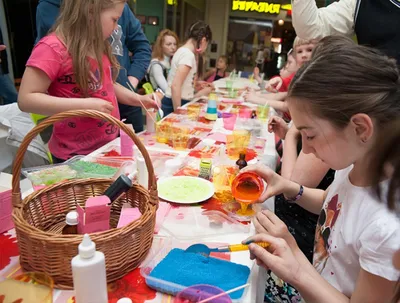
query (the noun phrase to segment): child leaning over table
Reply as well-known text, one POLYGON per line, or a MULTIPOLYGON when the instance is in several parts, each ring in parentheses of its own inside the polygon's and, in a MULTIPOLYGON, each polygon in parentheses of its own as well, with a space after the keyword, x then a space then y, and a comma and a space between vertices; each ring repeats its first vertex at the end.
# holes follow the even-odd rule
MULTIPOLYGON (((267 104, 279 112, 283 113, 285 120, 290 121, 290 116, 287 105, 285 101, 290 84, 297 71, 302 65, 310 60, 312 55, 312 52, 316 44, 316 40, 306 40, 296 37, 293 44, 293 56, 295 61, 292 60, 290 52, 288 56, 287 68, 284 72, 289 72, 289 76, 283 77, 281 76, 272 78, 266 85, 266 90, 270 92, 269 94, 248 93, 245 97, 246 101, 258 104, 267 104)), ((282 74, 285 76, 286 73, 282 74)))
MULTIPOLYGON (((97 1, 77 0, 63 0, 60 15, 52 33, 40 40, 33 50, 27 63, 20 87, 18 103, 22 111, 46 115, 51 115, 70 110, 95 110, 120 118, 117 101, 117 97, 120 102, 128 105, 139 106, 143 103, 147 107, 158 108, 152 99, 146 96, 139 96, 115 82, 118 66, 116 59, 112 54, 109 38, 118 25, 118 21, 124 8, 126 0, 101 0, 97 1)), ((49 148, 55 163, 62 162, 76 155, 87 155, 117 137, 118 129, 109 123, 95 119, 81 117, 67 119, 54 125, 52 136, 49 142, 49 148)))
MULTIPOLYGON (((313 265, 306 258, 283 222, 271 212, 265 211, 257 216, 255 223, 260 234, 249 239, 251 241, 265 241, 271 244, 266 250, 250 244, 251 257, 257 259, 257 263, 272 271, 266 286, 265 302, 299 302, 303 299, 307 302, 388 302, 391 298, 400 273, 393 265, 392 257, 399 248, 400 238, 400 220, 380 202, 373 191, 369 164, 377 143, 385 134, 387 125, 400 119, 400 75, 395 61, 367 47, 356 45, 352 40, 342 37, 333 39, 326 39, 310 63, 300 69, 293 80, 288 95, 288 104, 294 123, 301 135, 303 152, 307 154, 313 154, 336 171, 335 179, 326 191, 308 188, 280 176, 268 168, 263 166, 247 167, 243 171, 252 171, 263 177, 269 186, 260 201, 281 193, 290 201, 316 214, 320 214, 316 230, 313 265), (297 291, 285 283, 291 283, 297 291)), ((380 186, 387 189, 387 181, 383 181, 380 186)))

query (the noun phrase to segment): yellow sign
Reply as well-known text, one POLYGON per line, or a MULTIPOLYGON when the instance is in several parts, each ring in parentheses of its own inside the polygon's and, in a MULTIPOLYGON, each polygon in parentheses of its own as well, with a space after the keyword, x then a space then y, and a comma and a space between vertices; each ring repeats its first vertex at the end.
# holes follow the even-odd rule
POLYGON ((278 14, 279 14, 281 9, 287 10, 291 10, 291 4, 283 5, 276 3, 261 2, 255 1, 247 1, 233 0, 232 5, 232 10, 235 11, 253 11, 261 13, 278 14))
POLYGON ((167 4, 170 5, 177 5, 177 1, 179 0, 167 0, 167 4))

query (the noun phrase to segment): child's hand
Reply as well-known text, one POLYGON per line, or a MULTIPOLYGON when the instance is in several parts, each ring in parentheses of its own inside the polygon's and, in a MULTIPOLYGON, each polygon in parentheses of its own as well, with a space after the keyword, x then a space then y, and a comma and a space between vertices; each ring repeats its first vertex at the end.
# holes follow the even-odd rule
POLYGON ((257 92, 254 91, 246 93, 243 97, 246 102, 253 102, 259 98, 259 96, 255 93, 257 92))
POLYGON ((266 181, 267 187, 265 191, 255 203, 262 203, 271 197, 283 193, 285 188, 288 181, 277 174, 272 170, 268 167, 264 165, 256 164, 258 165, 254 165, 248 166, 242 169, 240 173, 248 172, 252 172, 258 175, 266 181))
POLYGON ((96 98, 88 98, 84 101, 85 105, 85 109, 96 110, 107 114, 111 114, 114 109, 114 107, 111 102, 102 99, 96 98))
POLYGON ((286 122, 281 118, 277 116, 272 116, 274 117, 271 117, 268 123, 268 130, 271 134, 272 132, 274 133, 282 140, 284 140, 289 129, 289 128, 286 122))
POLYGON ((297 142, 297 141, 301 140, 301 134, 299 130, 298 130, 294 124, 292 124, 292 125, 289 129, 286 136, 288 140, 292 140, 297 142))
POLYGON ((269 80, 265 88, 268 92, 272 92, 274 93, 278 92, 281 87, 283 83, 283 81, 281 77, 276 77, 270 80, 269 80))
POLYGON ((292 250, 288 244, 284 239, 278 238, 265 234, 259 234, 249 238, 242 243, 257 242, 267 242, 270 244, 266 249, 256 244, 252 243, 249 245, 250 257, 253 261, 255 259, 258 265, 270 270, 276 274, 280 278, 286 282, 295 286, 297 284, 293 282, 300 281, 302 275, 305 271, 301 267, 292 250))
POLYGON ((263 233, 271 235, 275 237, 285 239, 289 243, 292 237, 285 223, 278 218, 274 213, 268 210, 265 210, 258 212, 252 221, 253 221, 254 226, 257 233, 263 233))
POLYGON ((156 101, 155 101, 151 98, 154 96, 150 95, 138 95, 138 97, 141 102, 141 103, 145 108, 150 109, 152 108, 158 110, 158 107, 156 101))

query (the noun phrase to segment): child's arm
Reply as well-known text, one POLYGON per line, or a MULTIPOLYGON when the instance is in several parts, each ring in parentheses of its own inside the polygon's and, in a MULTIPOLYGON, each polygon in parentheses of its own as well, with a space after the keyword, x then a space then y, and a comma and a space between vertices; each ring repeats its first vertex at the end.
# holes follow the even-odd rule
POLYGON ((211 76, 215 73, 216 73, 216 68, 212 68, 210 69, 204 74, 203 78, 205 81, 211 76))
MULTIPOLYGON (((293 124, 286 135, 284 144, 283 149, 282 164, 281 175, 285 178, 291 180, 292 172, 297 160, 297 146, 300 139, 301 141, 301 134, 293 124)), ((306 184, 301 184, 304 185, 306 184)))
POLYGON ((262 82, 262 80, 260 76, 260 71, 258 67, 255 67, 253 71, 255 81, 256 80, 260 85, 262 82))
POLYGON ((157 105, 153 99, 148 95, 140 95, 132 91, 117 83, 114 83, 114 88, 117 99, 119 103, 127 105, 141 107, 145 106, 147 108, 153 108, 158 109, 157 105))
POLYGON ((329 166, 328 166, 312 154, 305 154, 302 152, 298 155, 297 147, 300 139, 301 141, 301 136, 293 124, 286 136, 283 150, 282 165, 281 175, 285 178, 289 179, 297 183, 307 187, 316 188, 329 170, 329 166))
POLYGON ((330 169, 330 167, 323 162, 312 154, 305 154, 301 151, 298 156, 292 171, 290 179, 293 181, 308 187, 316 188, 321 182, 330 169))
POLYGON ((390 302, 396 287, 396 282, 387 280, 379 276, 374 275, 362 269, 359 272, 355 289, 350 298, 346 296, 339 291, 320 275, 308 261, 298 248, 294 250, 289 245, 284 239, 267 234, 261 233, 247 239, 245 243, 254 242, 267 242, 271 245, 266 249, 254 244, 249 244, 250 255, 252 259, 256 258, 258 264, 269 269, 286 282, 290 284, 298 290, 305 302, 316 303, 363 303, 390 302))
POLYGON ((171 92, 174 110, 181 106, 181 100, 182 86, 191 69, 191 67, 187 65, 179 65, 172 83, 171 88, 171 92))
POLYGON ((113 111, 113 105, 108 101, 96 98, 68 98, 54 97, 47 94, 47 91, 51 83, 50 78, 40 69, 32 67, 26 67, 21 83, 18 98, 18 104, 20 109, 25 112, 31 113, 35 113, 43 115, 51 115, 70 110, 91 109, 100 111, 109 114, 113 111))

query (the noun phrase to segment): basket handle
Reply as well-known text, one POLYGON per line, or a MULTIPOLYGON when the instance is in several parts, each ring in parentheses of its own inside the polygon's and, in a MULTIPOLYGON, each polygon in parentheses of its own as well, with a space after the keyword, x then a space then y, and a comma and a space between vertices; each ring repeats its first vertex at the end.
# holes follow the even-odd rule
POLYGON ((129 127, 119 120, 112 116, 95 110, 73 110, 70 111, 59 113, 49 117, 45 120, 36 126, 26 135, 19 148, 14 161, 13 166, 12 189, 12 201, 14 207, 21 207, 22 199, 20 184, 20 175, 24 156, 31 141, 45 129, 49 126, 55 123, 68 118, 86 117, 104 120, 117 126, 127 134, 133 141, 143 155, 147 168, 149 176, 148 182, 148 187, 150 194, 150 202, 154 205, 158 204, 157 184, 153 166, 149 155, 144 145, 134 132, 129 127))

